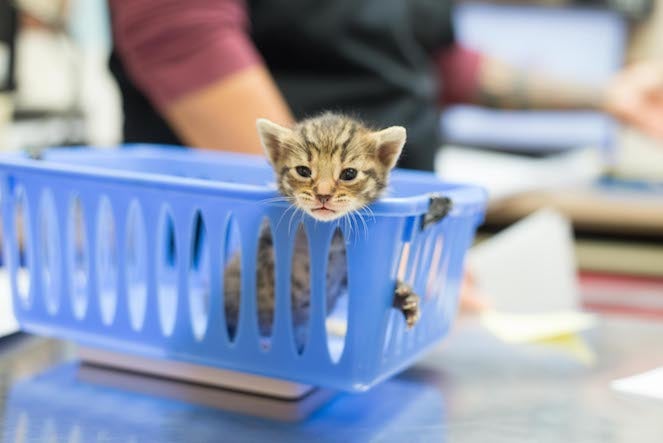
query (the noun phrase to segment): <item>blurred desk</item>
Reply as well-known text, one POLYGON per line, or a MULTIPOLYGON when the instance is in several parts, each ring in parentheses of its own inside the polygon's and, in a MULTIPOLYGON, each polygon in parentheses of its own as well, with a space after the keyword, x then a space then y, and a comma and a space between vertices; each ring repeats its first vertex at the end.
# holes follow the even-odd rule
POLYGON ((77 364, 68 361, 74 357, 73 346, 66 343, 22 336, 3 341, 0 350, 0 411, 5 411, 0 426, 3 442, 34 441, 80 442, 103 441, 132 442, 207 442, 226 441, 407 442, 413 441, 494 442, 659 442, 663 433, 663 402, 617 393, 609 388, 610 381, 663 365, 663 323, 616 317, 604 317, 596 328, 583 336, 597 357, 594 367, 586 366, 558 348, 542 345, 508 346, 487 335, 471 318, 460 321, 452 335, 416 366, 362 395, 341 394, 307 420, 299 424, 283 423, 232 414, 173 400, 168 400, 95 385, 77 380, 77 364))
POLYGON ((563 189, 552 191, 535 191, 498 200, 491 203, 486 216, 487 223, 501 225, 509 224, 543 207, 552 207, 571 219, 575 228, 595 232, 630 234, 657 237, 663 236, 663 196, 658 192, 643 192, 624 190, 613 190, 588 186, 584 187, 563 189))

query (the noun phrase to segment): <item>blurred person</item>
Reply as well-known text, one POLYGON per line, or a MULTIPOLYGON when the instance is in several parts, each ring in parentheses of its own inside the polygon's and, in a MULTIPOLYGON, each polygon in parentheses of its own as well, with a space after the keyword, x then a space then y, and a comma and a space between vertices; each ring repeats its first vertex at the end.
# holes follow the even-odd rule
MULTIPOLYGON (((263 117, 284 125, 325 110, 349 113, 378 128, 401 124, 408 129, 408 142, 398 166, 432 171, 437 149, 442 143, 439 125, 439 107, 456 103, 471 103, 504 108, 595 109, 604 111, 663 138, 662 84, 652 81, 652 75, 663 78, 663 67, 655 63, 623 71, 607 86, 571 84, 536 73, 520 71, 456 43, 452 21, 452 2, 444 0, 192 0, 109 0, 115 48, 109 64, 121 90, 124 115, 124 141, 172 144, 263 154, 255 127, 256 118, 263 117)), ((463 305, 475 311, 484 305, 473 298, 471 280, 466 280, 463 305)))
POLYGON ((350 113, 375 126, 404 125, 408 130, 408 143, 399 167, 431 170, 440 139, 439 107, 454 103, 472 103, 503 108, 594 109, 606 111, 655 135, 663 137, 662 66, 652 63, 623 71, 609 86, 577 85, 514 69, 493 59, 459 46, 455 41, 451 15, 453 2, 442 0, 316 0, 192 0, 185 2, 169 0, 110 0, 115 49, 110 65, 120 87, 123 101, 125 141, 165 143, 258 153, 262 153, 255 128, 255 118, 265 117, 284 125, 326 109, 350 113))

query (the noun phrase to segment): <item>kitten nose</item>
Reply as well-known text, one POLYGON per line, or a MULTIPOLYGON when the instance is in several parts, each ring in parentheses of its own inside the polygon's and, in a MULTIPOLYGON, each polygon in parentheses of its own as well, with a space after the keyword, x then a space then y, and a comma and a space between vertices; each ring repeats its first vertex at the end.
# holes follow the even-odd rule
POLYGON ((320 203, 324 205, 326 202, 330 200, 332 196, 328 194, 320 195, 322 194, 317 194, 316 196, 320 203))

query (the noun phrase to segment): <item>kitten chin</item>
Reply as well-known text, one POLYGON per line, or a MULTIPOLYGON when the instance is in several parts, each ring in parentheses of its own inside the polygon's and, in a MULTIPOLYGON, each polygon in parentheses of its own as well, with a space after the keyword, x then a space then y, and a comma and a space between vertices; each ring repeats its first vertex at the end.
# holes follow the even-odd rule
POLYGON ((390 171, 395 165, 406 141, 406 132, 404 128, 395 126, 380 130, 373 130, 353 118, 333 113, 325 113, 319 116, 301 121, 291 128, 286 128, 264 119, 257 120, 257 128, 263 147, 276 174, 278 190, 285 196, 293 199, 296 206, 317 220, 332 221, 358 210, 376 200, 387 185, 390 171))
POLYGON ((349 212, 344 212, 336 211, 331 209, 323 208, 319 208, 317 209, 307 210, 308 214, 317 220, 322 221, 332 221, 342 217, 349 212))
POLYGON ((301 208, 308 214, 315 219, 321 221, 332 221, 361 210, 363 206, 348 208, 347 207, 341 208, 334 207, 314 208, 301 208))

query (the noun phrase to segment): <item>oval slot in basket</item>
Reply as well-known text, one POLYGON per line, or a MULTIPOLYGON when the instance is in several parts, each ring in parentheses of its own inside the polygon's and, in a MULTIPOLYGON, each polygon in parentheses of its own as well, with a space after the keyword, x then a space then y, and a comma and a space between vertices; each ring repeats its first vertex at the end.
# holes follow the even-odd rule
POLYGON ((141 209, 138 203, 135 201, 130 204, 127 218, 126 235, 126 262, 127 300, 131 327, 136 331, 142 329, 145 317, 147 302, 147 241, 144 220, 141 209))
POLYGON ((204 337, 208 322, 210 301, 210 255, 207 229, 203 218, 200 211, 196 211, 193 221, 191 240, 191 254, 188 272, 189 286, 189 306, 193 333, 195 338, 200 341, 204 337))
POLYGON ((71 202, 69 214, 68 239, 68 249, 70 272, 69 276, 70 280, 70 289, 71 299, 74 316, 78 319, 82 319, 85 315, 87 309, 88 299, 87 293, 88 289, 89 262, 85 215, 81 199, 76 195, 71 202))
POLYGON ((309 242, 303 225, 300 224, 295 235, 295 241, 292 259, 290 288, 291 292, 292 328, 295 345, 298 353, 303 353, 308 340, 308 333, 310 314, 310 296, 311 292, 310 269, 309 242))
POLYGON ((228 220, 225 236, 223 264, 224 312, 226 323, 228 338, 230 342, 234 341, 238 328, 241 294, 241 260, 242 254, 239 227, 234 217, 231 215, 228 220))
MULTIPOLYGON (((403 315, 395 309, 389 309, 387 324, 385 331, 386 334, 382 351, 383 359, 387 360, 399 355, 401 347, 401 343, 403 331, 402 325, 403 319, 403 315)), ((407 281, 406 277, 408 273, 407 271, 411 258, 410 256, 413 251, 413 243, 408 241, 402 243, 400 255, 398 257, 395 270, 394 280, 407 281)))
POLYGON ((100 201, 97 216, 96 245, 97 291, 102 321, 105 325, 110 325, 113 321, 116 312, 117 300, 118 262, 116 240, 117 233, 113 213, 110 202, 107 197, 103 197, 100 201))
POLYGON ((40 203, 39 226, 39 250, 41 261, 41 267, 42 285, 45 304, 47 311, 50 315, 56 314, 59 308, 60 302, 60 289, 61 261, 59 257, 60 249, 59 231, 55 206, 52 190, 48 189, 43 192, 40 203))
POLYGON ((158 295, 159 316, 162 333, 167 337, 171 335, 174 329, 176 317, 178 286, 178 257, 177 242, 174 224, 170 211, 166 210, 162 214, 158 239, 157 275, 158 295))
POLYGON ((20 302, 25 309, 29 308, 32 302, 31 295, 31 276, 29 258, 30 243, 29 218, 28 204, 25 189, 22 187, 17 187, 15 191, 14 200, 14 229, 17 261, 16 272, 16 288, 20 302))
POLYGON ((260 348, 267 351, 271 346, 271 340, 273 329, 275 298, 274 245, 272 232, 268 217, 264 218, 261 224, 259 235, 256 269, 256 291, 257 299, 256 306, 260 337, 260 348))
POLYGON ((325 304, 327 345, 330 357, 333 363, 337 363, 344 352, 348 321, 348 279, 347 254, 344 235, 337 227, 332 238, 327 261, 325 294, 326 300, 325 304))
POLYGON ((427 303, 437 298, 440 293, 440 283, 439 285, 442 264, 442 254, 444 246, 444 238, 442 234, 438 234, 437 238, 431 239, 434 243, 432 255, 431 264, 428 271, 424 302, 427 303))

